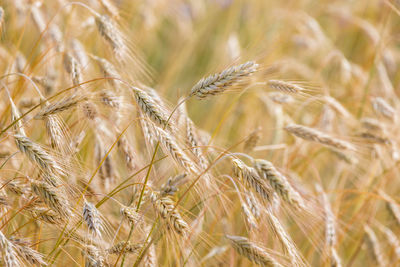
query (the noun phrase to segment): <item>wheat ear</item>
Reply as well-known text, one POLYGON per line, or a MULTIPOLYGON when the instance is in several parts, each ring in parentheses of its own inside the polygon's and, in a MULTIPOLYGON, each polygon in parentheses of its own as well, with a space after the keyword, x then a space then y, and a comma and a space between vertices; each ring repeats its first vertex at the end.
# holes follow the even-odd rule
POLYGON ((253 61, 248 61, 246 63, 228 68, 219 73, 211 75, 207 77, 203 78, 195 85, 191 88, 190 96, 195 96, 200 99, 206 98, 212 95, 217 95, 222 93, 231 87, 243 82, 244 78, 249 76, 257 70, 258 65, 253 61))
POLYGON ((347 150, 351 151, 355 151, 356 149, 351 143, 335 138, 325 133, 315 129, 300 125, 290 124, 285 127, 285 130, 294 135, 305 140, 310 141, 316 142, 321 144, 339 149, 347 150))
POLYGON ((250 261, 255 263, 261 266, 270 267, 278 267, 283 266, 274 259, 263 249, 256 245, 246 238, 241 236, 226 235, 227 238, 231 243, 234 249, 241 255, 248 258, 250 261))
POLYGON ((260 159, 255 160, 255 167, 261 177, 267 180, 278 195, 285 201, 297 209, 301 209, 304 208, 304 204, 303 200, 300 195, 291 185, 288 181, 286 177, 277 170, 272 163, 266 160, 260 159))

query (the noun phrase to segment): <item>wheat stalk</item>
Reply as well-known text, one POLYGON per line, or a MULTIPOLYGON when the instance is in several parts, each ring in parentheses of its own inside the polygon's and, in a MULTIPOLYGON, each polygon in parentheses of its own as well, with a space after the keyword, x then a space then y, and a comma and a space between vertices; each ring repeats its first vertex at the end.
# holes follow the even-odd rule
POLYGON ((168 121, 168 116, 164 112, 148 93, 136 87, 133 87, 133 92, 137 103, 140 108, 144 114, 145 114, 153 121, 160 126, 170 128, 171 126, 169 122, 168 121))
POLYGON ((58 225, 64 221, 64 217, 63 219, 59 214, 52 210, 50 210, 47 208, 40 207, 36 207, 30 211, 34 217, 43 221, 47 223, 52 224, 58 225))
POLYGON ((381 132, 385 130, 384 125, 378 120, 373 118, 367 117, 363 117, 365 118, 361 118, 360 121, 363 127, 367 129, 367 130, 381 132))
POLYGON ((391 215, 395 220, 398 225, 400 225, 400 210, 399 206, 396 201, 382 190, 380 190, 379 193, 386 201, 386 206, 391 215))
POLYGON ((244 203, 241 204, 241 205, 243 213, 245 214, 246 218, 246 220, 251 228, 257 228, 258 226, 257 221, 254 215, 250 209, 250 207, 244 203))
POLYGON ((64 218, 69 218, 71 215, 69 204, 67 200, 59 189, 52 186, 44 182, 32 181, 31 184, 32 191, 37 195, 51 208, 59 214, 64 218))
POLYGON ((383 251, 380 245, 379 241, 376 236, 373 230, 367 225, 365 225, 364 228, 369 246, 371 248, 373 257, 378 266, 387 266, 387 263, 385 258, 384 257, 383 251))
POLYGON ((379 224, 379 228, 384 234, 389 244, 393 247, 395 256, 396 256, 397 260, 400 260, 400 241, 397 235, 389 228, 383 225, 379 224))
POLYGON ((0 5, 0 30, 1 32, 4 21, 4 10, 0 5))
POLYGON ((160 194, 161 196, 174 195, 179 189, 178 187, 183 184, 187 182, 187 173, 183 173, 170 178, 161 186, 160 190, 160 194))
POLYGON ((267 83, 269 87, 284 93, 294 94, 298 94, 304 91, 304 88, 296 84, 279 80, 269 80, 267 83))
POLYGON ((46 266, 48 264, 43 260, 44 256, 35 250, 31 248, 22 242, 22 244, 19 243, 21 243, 18 239, 18 243, 16 240, 12 240, 13 245, 18 254, 23 259, 30 264, 35 265, 42 265, 46 266))
POLYGON ((110 254, 133 253, 138 252, 143 246, 144 245, 140 243, 134 244, 129 241, 122 241, 107 249, 107 252, 110 254))
POLYGON ((63 59, 64 67, 67 73, 71 75, 71 78, 73 82, 73 85, 79 85, 81 82, 82 78, 81 71, 81 67, 78 61, 72 56, 68 53, 65 53, 63 59))
POLYGON ((154 128, 156 132, 156 134, 161 144, 170 155, 177 163, 179 165, 185 169, 187 171, 193 173, 197 173, 197 172, 193 163, 178 145, 171 135, 169 134, 165 131, 160 128, 155 126, 154 128))
POLYGON ((19 262, 15 248, 15 247, 4 235, 0 230, 0 249, 3 255, 4 262, 6 267, 16 267, 20 266, 20 262, 19 262))
POLYGON ((117 143, 118 147, 124 156, 125 161, 127 166, 129 170, 131 170, 135 169, 136 166, 135 159, 137 159, 137 157, 132 147, 129 143, 127 139, 123 136, 121 136, 117 143))
POLYGON ((271 202, 273 197, 273 192, 261 178, 255 169, 246 165, 244 162, 238 159, 234 159, 232 160, 234 167, 234 171, 235 175, 241 179, 247 184, 255 190, 261 197, 269 202, 271 202))
MULTIPOLYGON (((117 79, 121 79, 121 77, 114 65, 110 62, 104 58, 99 57, 91 54, 88 55, 95 60, 103 73, 104 77, 115 78, 117 79)), ((114 79, 107 79, 107 83, 108 82, 112 85, 117 85, 117 81, 114 79)))
POLYGON ((285 130, 294 135, 305 140, 310 141, 316 142, 321 144, 339 149, 354 151, 357 149, 350 143, 336 138, 335 138, 323 132, 319 131, 315 129, 300 125, 294 124, 290 124, 285 127, 285 130))
POLYGON ((197 84, 193 86, 189 95, 190 96, 195 96, 200 99, 206 98, 212 95, 217 95, 222 93, 231 87, 235 86, 244 81, 244 78, 249 76, 257 70, 258 65, 253 61, 248 61, 246 63, 228 68, 219 73, 211 75, 207 77, 201 79, 197 84))
POLYGON ((188 224, 184 221, 179 213, 175 208, 175 204, 170 197, 160 197, 155 193, 151 193, 150 198, 156 210, 160 215, 162 218, 167 220, 173 227, 173 228, 178 234, 185 235, 189 228, 188 224))
POLYGON ((135 225, 142 221, 139 213, 133 208, 125 206, 122 206, 120 210, 121 214, 124 218, 128 220, 128 221, 131 225, 135 225))
POLYGON ((241 236, 225 235, 231 243, 234 249, 241 255, 247 257, 251 261, 261 266, 270 267, 274 267, 283 266, 274 259, 263 249, 253 243, 246 238, 241 236))
POLYGON ((60 151, 64 151, 66 148, 65 139, 66 141, 66 136, 64 135, 62 123, 58 117, 54 115, 50 115, 45 117, 45 125, 47 133, 50 139, 50 141, 51 147, 56 149, 60 151))
POLYGON ((47 172, 56 176, 56 177, 60 177, 64 176, 64 170, 50 154, 40 147, 41 146, 34 142, 24 135, 20 134, 15 134, 14 136, 16 144, 20 151, 24 153, 31 161, 37 164, 47 172))
POLYGON ((259 175, 264 179, 269 182, 271 186, 280 197, 291 205, 297 209, 304 209, 304 204, 303 200, 300 195, 291 185, 288 181, 286 177, 277 170, 272 163, 266 160, 260 159, 255 160, 255 167, 259 175))
POLYGON ((276 236, 280 242, 282 246, 285 253, 289 256, 292 266, 301 266, 303 265, 302 260, 293 241, 288 234, 282 225, 279 220, 272 212, 269 211, 267 212, 269 224, 271 227, 273 232, 276 236))
POLYGON ((327 196, 320 185, 317 185, 317 190, 322 196, 324 212, 325 212, 325 236, 326 244, 330 247, 334 247, 336 244, 337 240, 335 222, 335 218, 332 210, 331 205, 327 196))
POLYGON ((46 24, 43 17, 42 13, 38 7, 37 5, 32 5, 31 8, 31 15, 34 22, 36 26, 40 32, 43 32, 46 27, 46 24))
POLYGON ((109 43, 113 50, 116 55, 121 59, 122 59, 126 56, 127 52, 127 48, 121 32, 119 30, 113 21, 106 15, 100 15, 102 16, 97 16, 96 15, 95 20, 97 27, 97 28, 101 36, 109 43))
POLYGON ((57 102, 50 104, 46 106, 37 113, 34 118, 37 119, 42 119, 48 116, 59 113, 60 112, 68 110, 76 106, 82 101, 86 100, 88 98, 85 96, 79 96, 74 94, 74 95, 65 98, 57 102))
POLYGON ((246 192, 245 197, 246 202, 251 212, 254 216, 256 219, 260 218, 261 214, 260 209, 260 204, 253 194, 252 192, 246 192))
POLYGON ((377 97, 372 100, 373 109, 374 107, 375 111, 387 118, 394 121, 396 118, 396 112, 394 108, 382 98, 381 97, 377 97))
POLYGON ((93 245, 86 245, 83 251, 87 258, 86 257, 85 267, 104 267, 108 266, 103 255, 102 251, 100 251, 100 249, 93 245))
POLYGON ((244 144, 244 151, 247 153, 253 151, 254 147, 255 148, 261 137, 261 129, 259 126, 258 128, 251 132, 247 138, 244 144))
POLYGON ((83 211, 83 218, 87 224, 88 228, 90 232, 97 236, 101 237, 101 233, 103 229, 102 222, 99 211, 96 208, 92 203, 86 201, 84 202, 83 211))
POLYGON ((151 244, 147 251, 147 253, 144 259, 144 267, 154 267, 158 266, 157 257, 155 246, 154 244, 151 244))
POLYGON ((100 97, 103 104, 112 108, 118 111, 121 106, 121 97, 116 96, 113 91, 107 90, 102 90, 100 93, 100 97))
POLYGON ((89 64, 89 59, 84 47, 80 41, 78 39, 74 38, 69 42, 69 43, 71 47, 71 51, 73 55, 74 58, 78 61, 79 65, 83 67, 84 68, 88 66, 89 64))
POLYGON ((333 247, 331 247, 330 252, 331 257, 330 258, 330 266, 333 267, 342 267, 341 259, 340 258, 335 248, 333 247))

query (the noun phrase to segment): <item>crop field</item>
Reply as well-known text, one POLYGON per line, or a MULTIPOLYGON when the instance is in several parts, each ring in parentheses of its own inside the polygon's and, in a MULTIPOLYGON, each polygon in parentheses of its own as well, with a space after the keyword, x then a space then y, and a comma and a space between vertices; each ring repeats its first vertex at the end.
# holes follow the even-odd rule
POLYGON ((0 0, 0 267, 28 266, 81 267, 225 266, 338 267, 400 266, 400 10, 400 1, 388 0, 130 0, 0 0))

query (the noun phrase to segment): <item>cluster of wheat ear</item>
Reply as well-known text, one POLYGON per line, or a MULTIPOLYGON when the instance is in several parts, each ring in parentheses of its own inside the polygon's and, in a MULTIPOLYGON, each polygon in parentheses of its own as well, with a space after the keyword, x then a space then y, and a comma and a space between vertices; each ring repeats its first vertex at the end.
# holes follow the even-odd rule
POLYGON ((0 4, 0 221, 0 266, 84 266, 88 267, 125 266, 349 266, 400 266, 400 186, 399 163, 400 57, 400 2, 388 0, 354 1, 188 0, 2 0, 0 4))

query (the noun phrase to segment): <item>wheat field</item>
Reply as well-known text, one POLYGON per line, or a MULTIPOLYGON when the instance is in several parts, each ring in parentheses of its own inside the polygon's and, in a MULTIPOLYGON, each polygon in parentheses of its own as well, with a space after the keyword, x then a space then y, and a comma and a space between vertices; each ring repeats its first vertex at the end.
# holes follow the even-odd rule
POLYGON ((0 266, 83 266, 88 267, 117 266, 332 266, 400 266, 400 182, 399 167, 400 53, 400 1, 392 0, 347 1, 307 0, 288 1, 268 0, 73 0, 0 0, 0 266))

